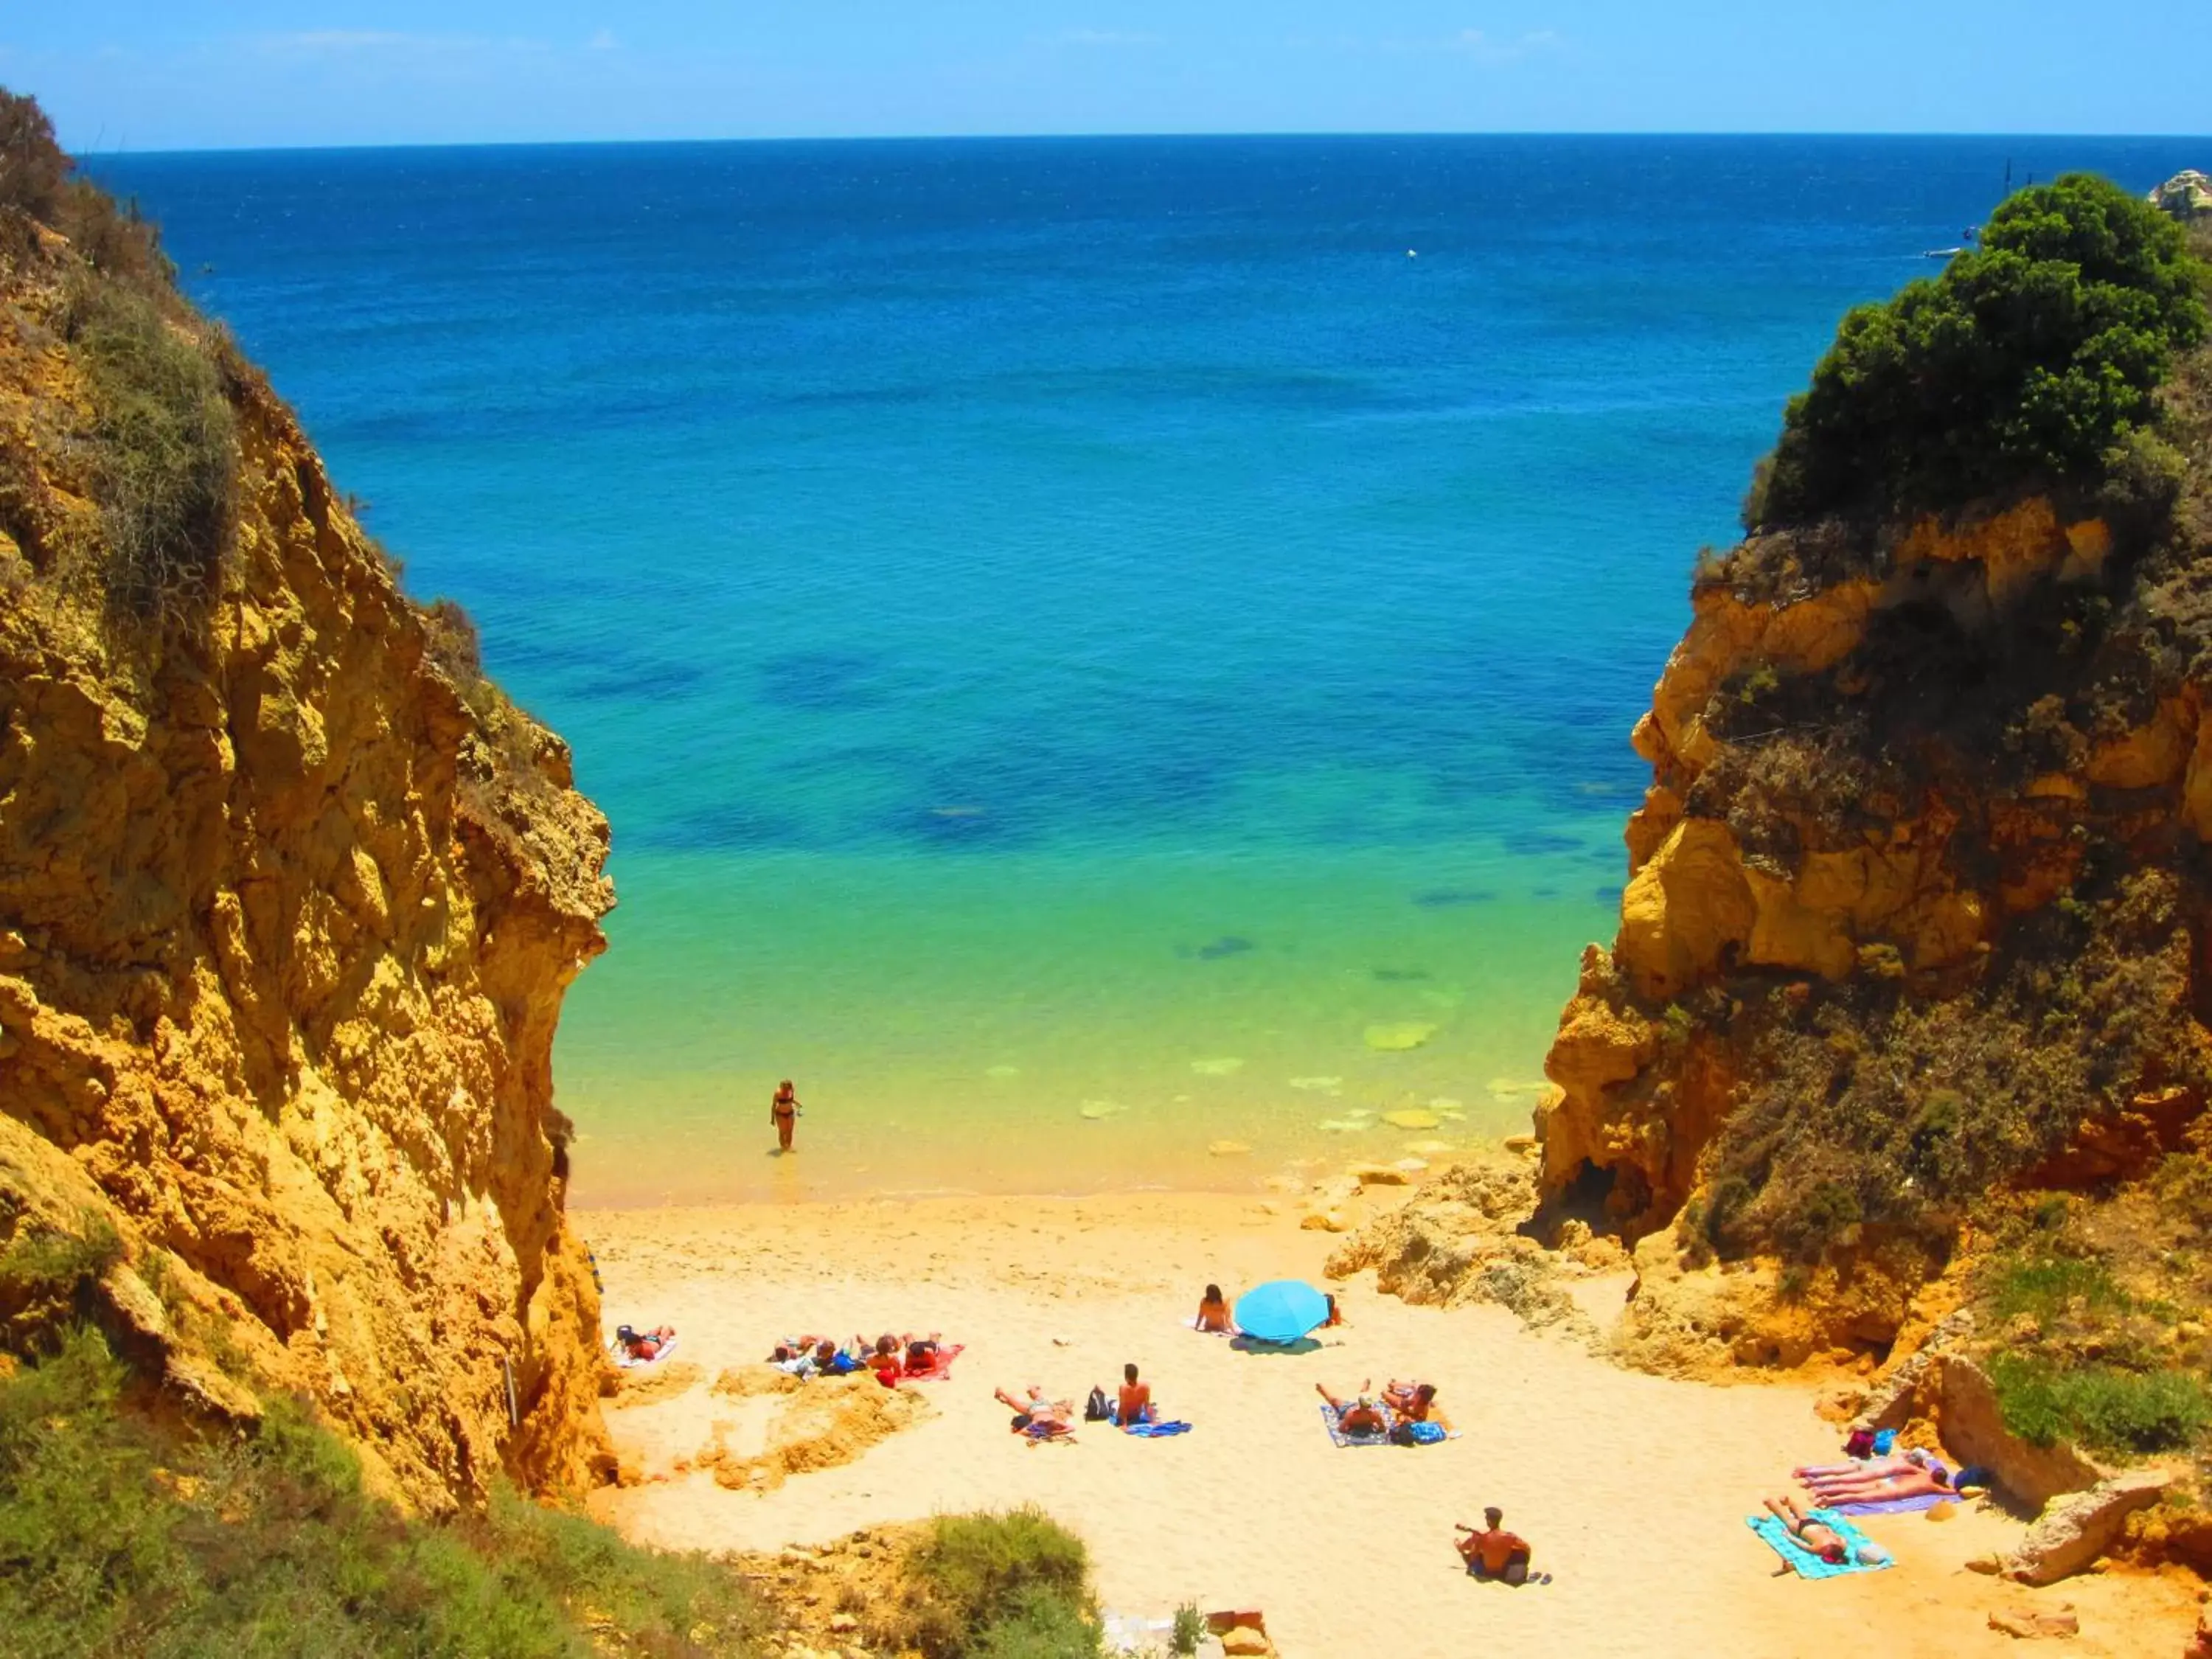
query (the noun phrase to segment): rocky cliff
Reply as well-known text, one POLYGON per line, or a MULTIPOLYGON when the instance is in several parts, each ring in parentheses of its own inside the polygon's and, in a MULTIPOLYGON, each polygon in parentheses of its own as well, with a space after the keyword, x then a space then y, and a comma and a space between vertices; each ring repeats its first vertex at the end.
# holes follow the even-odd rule
MULTIPOLYGON (((2207 1144, 2212 1040, 2212 374, 2178 234, 2148 227, 2157 249, 2097 294, 2152 292, 2174 320, 2155 346, 2173 349, 2087 466, 2033 458, 2008 416, 2112 343, 2093 337, 2073 363, 2034 362, 2045 342, 1977 298, 2027 265, 2007 252, 1850 322, 1784 441, 1830 451, 1797 468, 1828 492, 1820 510, 1761 521, 1741 545, 1700 563, 1691 622, 1633 735, 1653 781, 1626 830, 1630 873, 1613 947, 1590 947, 1546 1066, 1558 1091, 1540 1113, 1541 1231, 1576 1217, 1632 1243, 1642 1278, 1624 1330, 1632 1357, 1689 1368, 1888 1353, 1970 1293, 1969 1247, 2077 1262, 2153 1261, 2149 1239, 2100 1242, 2063 1200, 2183 1180, 2207 1144), (1980 481, 2014 470, 2007 486, 1932 505, 1922 443, 1883 478, 1850 475, 1867 386, 1894 370, 1901 401, 1936 404, 1946 339, 1909 331, 1939 304, 1956 304, 1951 331, 1985 331, 1975 374, 2017 356, 2026 390, 1940 434, 1980 481), (2021 1243, 2032 1194, 2049 1237, 2021 1243)), ((2014 240, 2075 278, 2094 258, 2058 246, 2065 214, 2117 223, 2127 209, 2063 182, 2014 240)), ((2115 1288, 2113 1306, 2147 1307, 2172 1284, 2115 1288)), ((2195 1249, 2188 1206, 2165 1205, 2178 1248, 2195 1249)), ((2158 1364, 2208 1358, 2168 1333, 2158 1364)), ((2078 384, 2121 384, 2103 364, 2078 384)))
POLYGON ((0 159, 0 1241, 20 1271, 0 1273, 0 1322, 18 1346, 40 1340, 39 1263, 73 1237, 93 1272, 74 1303, 204 1407, 246 1418, 271 1389, 308 1395, 389 1490, 432 1509, 477 1492, 500 1470, 535 1488, 582 1484, 611 1463, 599 1413, 598 1304, 586 1258, 563 1219, 567 1127, 553 1107, 550 1050, 565 987, 604 944, 605 821, 573 787, 567 750, 481 678, 464 617, 410 605, 287 409, 216 331, 177 298, 149 231, 62 174, 35 114, 0 159))

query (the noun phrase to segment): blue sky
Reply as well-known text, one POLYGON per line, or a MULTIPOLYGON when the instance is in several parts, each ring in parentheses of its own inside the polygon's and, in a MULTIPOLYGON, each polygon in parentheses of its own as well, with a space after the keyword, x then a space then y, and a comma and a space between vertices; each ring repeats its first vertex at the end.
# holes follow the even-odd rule
POLYGON ((2048 0, 462 0, 327 5, 318 0, 120 0, 41 4, 0 6, 0 83, 40 95, 73 149, 575 139, 1093 132, 1470 131, 2006 131, 2178 134, 2212 128, 2203 67, 2212 56, 2212 6, 2201 0, 2109 0, 2093 8, 2048 0))

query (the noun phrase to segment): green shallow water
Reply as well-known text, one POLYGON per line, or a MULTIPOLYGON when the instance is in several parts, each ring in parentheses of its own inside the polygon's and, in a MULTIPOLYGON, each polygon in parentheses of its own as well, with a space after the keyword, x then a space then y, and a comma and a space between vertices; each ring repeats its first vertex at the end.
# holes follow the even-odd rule
POLYGON ((1161 854, 1142 859, 932 860, 790 856, 729 864, 678 856, 642 860, 650 901, 609 919, 623 975, 587 974, 573 991, 558 1048, 563 1105, 586 1128, 575 1152, 575 1201, 606 1205, 947 1191, 1076 1192, 1138 1186, 1245 1188, 1300 1159, 1397 1158, 1414 1139, 1471 1143, 1526 1128, 1544 1054, 1587 939, 1611 931, 1603 905, 1504 896, 1475 900, 1480 873, 1439 882, 1435 862, 1371 854, 1311 867, 1161 854), (788 1074, 806 1105, 793 1157, 776 1157, 767 1097, 788 1074), (1418 1132, 1382 1126, 1380 1113, 1442 1101, 1463 1118, 1418 1132), (1368 1043, 1370 1025, 1434 1026, 1419 1048, 1383 1053, 1368 1043), (1213 1156, 1218 1140, 1247 1142, 1249 1154, 1213 1156))

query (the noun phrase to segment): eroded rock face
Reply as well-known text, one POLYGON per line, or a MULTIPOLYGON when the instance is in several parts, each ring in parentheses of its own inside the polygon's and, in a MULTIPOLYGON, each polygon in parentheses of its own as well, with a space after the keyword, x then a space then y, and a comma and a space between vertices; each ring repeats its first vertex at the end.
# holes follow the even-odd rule
MULTIPOLYGON (((1710 1206, 1716 1141, 1749 1097, 1778 1075, 1761 1033, 1790 1031, 1801 1057, 1826 1041, 1845 1071, 1879 1052, 1890 1012, 1986 1002, 2018 1018, 2047 996, 2033 976, 2047 963, 2075 1031, 2099 1019, 2160 1033, 2149 1058, 2114 1062, 2102 1051, 2051 1092, 2079 1091, 2081 1124, 2032 1173, 2062 1186, 2137 1174, 2177 1147, 2206 1098, 2195 1077, 2212 1038, 2196 1021, 2197 967, 2212 932, 2191 863, 2212 830, 2212 728, 2200 654, 2168 647, 2158 635, 2174 601, 2150 587, 2154 560, 2126 566, 2106 523, 2035 497, 1953 520, 1926 520, 1879 532, 1833 526, 1757 538, 1700 574, 1692 616, 1632 737, 1654 779, 1626 829, 1629 872, 1613 948, 1590 947, 1545 1066, 1559 1092, 1538 1109, 1539 1194, 1553 1219, 1593 1207, 1631 1245, 1656 1235, 1622 1337, 1629 1353, 1665 1370, 1796 1362, 1840 1350, 1882 1356, 1914 1321, 1916 1292, 1945 1266, 1942 1249, 1901 1245, 1850 1192, 1862 1147, 1839 1142, 1831 1169, 1800 1176, 1836 1188, 1830 1231, 1787 1268, 1779 1251, 1723 1271, 1711 1261, 1726 1218, 1710 1206), (2121 1016, 2063 983, 2079 952, 2029 933, 2057 910, 2119 939, 2105 974, 2134 1000, 2121 1016), (2160 873, 2164 897, 2128 912, 2114 892, 2131 867, 2160 873)), ((1739 1216, 1761 1196, 1764 1165, 1756 1146, 1737 1161, 1738 1188, 1717 1200, 1739 1216)), ((2161 579, 2179 592, 2186 562, 2176 552, 2161 579)), ((1893 1092, 1910 1103, 1921 1080, 1902 1076, 1893 1092)), ((1816 1053, 1803 1088, 1826 1085, 1816 1053)))
POLYGON ((477 1491, 501 1468, 533 1486, 580 1484, 611 1464, 598 1413, 598 1304, 584 1252, 562 1220, 566 1127, 553 1111, 550 1050, 564 989, 604 943, 605 820, 572 787, 566 748, 434 652, 434 630, 348 513, 288 410, 257 383, 238 386, 238 529, 216 592, 187 629, 125 626, 89 582, 103 532, 78 434, 92 395, 67 335, 67 283, 34 256, 0 268, 0 445, 9 496, 0 527, 0 1237, 49 1210, 99 1207, 179 1308, 178 1364, 220 1366, 234 1385, 312 1395, 389 1488, 431 1507, 477 1491))

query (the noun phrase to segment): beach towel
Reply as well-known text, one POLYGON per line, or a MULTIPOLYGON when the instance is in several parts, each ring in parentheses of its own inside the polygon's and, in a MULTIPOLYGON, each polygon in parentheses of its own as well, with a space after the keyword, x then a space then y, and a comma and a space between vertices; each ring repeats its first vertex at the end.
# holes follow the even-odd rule
POLYGON ((1233 1337, 1243 1334, 1232 1323, 1224 1330, 1208 1330, 1202 1327, 1196 1316, 1194 1316, 1178 1322, 1183 1329, 1196 1331, 1200 1334, 1233 1337))
POLYGON ((1370 1436, 1353 1436, 1346 1433, 1341 1427, 1337 1413, 1325 1402, 1319 1402, 1319 1407, 1330 1438, 1338 1447, 1385 1446, 1391 1443, 1388 1432, 1388 1427, 1395 1423, 1395 1417, 1387 1407, 1377 1407, 1386 1425, 1385 1432, 1370 1436))
MULTIPOLYGON (((1193 1425, 1187 1421, 1164 1421, 1158 1417, 1156 1407, 1147 1405, 1144 1415, 1137 1424, 1126 1431, 1134 1437, 1168 1437, 1188 1432, 1193 1425)), ((1118 1406, 1110 1406, 1103 1419, 1116 1428, 1121 1427, 1118 1415, 1118 1406)))
POLYGON ((940 1345, 932 1352, 930 1364, 923 1370, 905 1369, 902 1373, 905 1379, 910 1381, 937 1381, 949 1378, 953 1362, 963 1350, 964 1345, 940 1345))
POLYGON ((651 1356, 634 1356, 629 1353, 619 1338, 610 1338, 608 1344, 608 1357, 619 1368, 626 1369, 658 1363, 673 1351, 679 1339, 674 1335, 660 1345, 657 1352, 651 1356))
MULTIPOLYGON (((1802 1579, 1818 1580, 1876 1571, 1894 1565, 1893 1559, 1869 1564, 1852 1559, 1841 1563, 1828 1562, 1792 1540, 1783 1521, 1771 1514, 1747 1517, 1747 1523, 1802 1579)), ((1828 1509, 1808 1510, 1807 1518, 1820 1521, 1834 1528, 1854 1555, 1859 1547, 1871 1540, 1847 1520, 1828 1509)))
POLYGON ((1847 1516, 1889 1515, 1923 1511, 1943 1504, 1960 1501, 1956 1492, 1943 1492, 1891 1499, 1832 1505, 1837 1514, 1847 1516))

